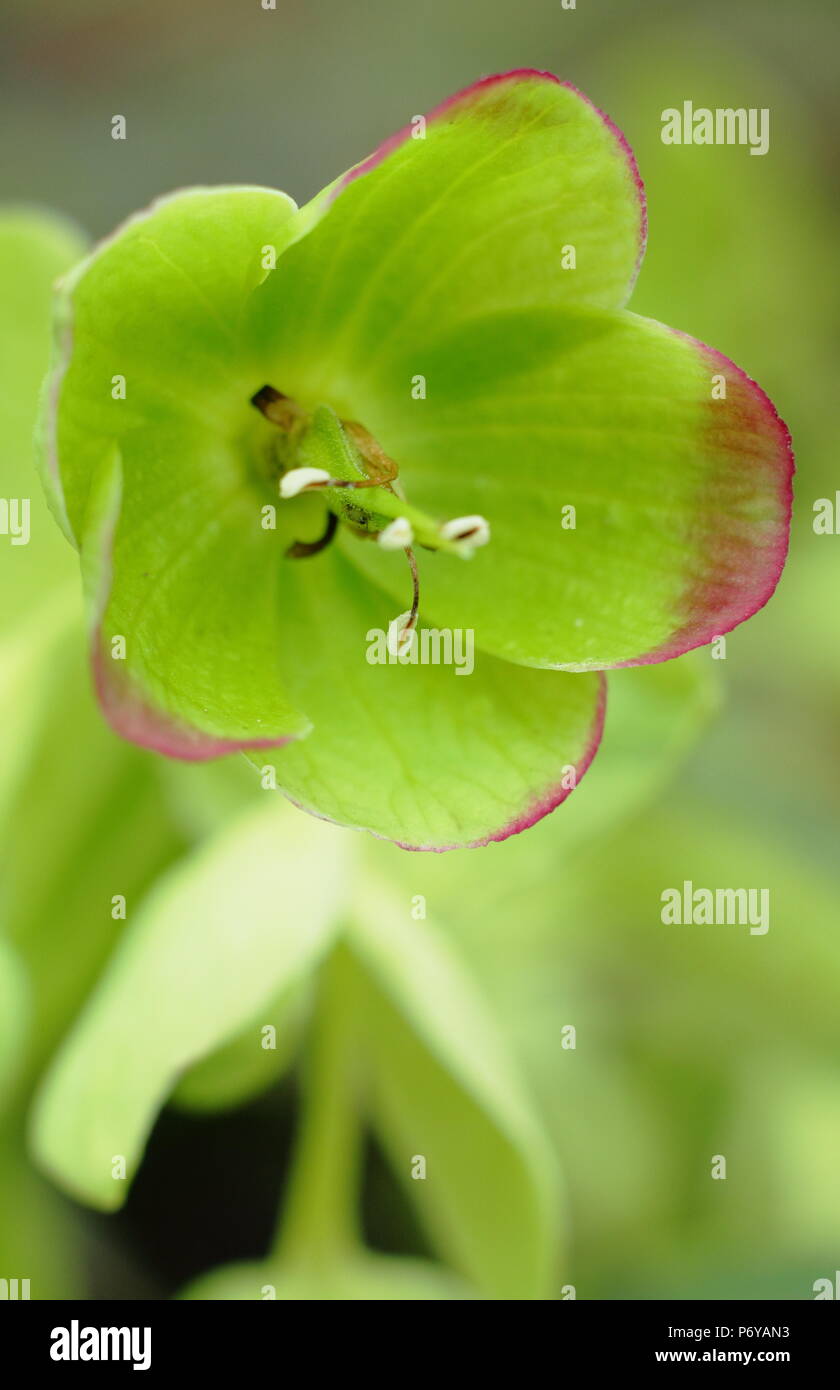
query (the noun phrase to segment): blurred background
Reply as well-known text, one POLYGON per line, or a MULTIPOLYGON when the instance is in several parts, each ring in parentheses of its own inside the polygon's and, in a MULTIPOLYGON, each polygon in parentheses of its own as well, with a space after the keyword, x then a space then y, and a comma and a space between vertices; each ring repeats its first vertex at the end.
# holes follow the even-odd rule
MULTIPOLYGON (((792 431, 798 466, 791 558, 771 605, 729 637, 725 662, 702 653, 677 664, 686 674, 620 673, 602 755, 577 797, 529 834, 481 851, 423 857, 365 840, 363 857, 408 895, 423 894, 491 1004, 550 1138, 565 1197, 559 1285, 575 1284, 578 1298, 811 1298, 813 1282, 840 1269, 840 929, 837 834, 840 817, 840 537, 813 533, 813 503, 840 490, 836 396, 840 17, 835 2, 581 0, 569 11, 556 0, 425 0, 419 3, 278 0, 273 12, 254 0, 127 6, 115 0, 5 0, 0 93, 2 202, 55 208, 95 238, 161 193, 196 182, 278 185, 301 203, 411 117, 484 74, 525 66, 551 70, 585 91, 628 135, 648 191, 650 247, 630 306, 717 346, 764 386, 792 431), (662 109, 685 102, 770 109, 770 153, 755 158, 743 147, 668 147, 660 141, 662 109), (660 893, 687 878, 697 885, 769 888, 772 925, 764 937, 740 927, 663 927, 660 893), (727 1181, 709 1179, 713 1155, 727 1156, 727 1181), (113 114, 127 118, 126 141, 110 139, 113 114), (576 1050, 561 1047, 567 1024, 577 1028, 576 1050)), ((90 910, 118 882, 134 897, 255 791, 240 769, 178 769, 121 745, 102 727, 88 692, 81 635, 56 641, 39 609, 41 664, 5 693, 3 737, 23 765, 3 845, 2 929, 31 976, 34 1021, 0 1142, 0 1275, 30 1270, 55 1297, 165 1297, 213 1266, 265 1253, 283 1183, 298 1105, 294 1074, 229 1110, 164 1109, 124 1211, 105 1218, 56 1194, 27 1155, 23 1135, 28 1096, 111 951, 119 925, 90 910)), ((370 1245, 390 1253, 430 1254, 429 1239, 373 1138, 364 1157, 364 1226, 370 1245)), ((6 666, 26 612, 4 602, 6 666)))

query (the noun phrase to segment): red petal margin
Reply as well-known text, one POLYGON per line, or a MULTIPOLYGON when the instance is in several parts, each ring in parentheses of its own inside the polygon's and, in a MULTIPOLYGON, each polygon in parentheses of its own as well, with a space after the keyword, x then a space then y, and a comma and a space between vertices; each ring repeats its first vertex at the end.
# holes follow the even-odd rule
POLYGON ((108 670, 118 664, 109 660, 105 653, 101 632, 98 627, 94 636, 92 659, 93 678, 100 707, 110 727, 122 738, 136 745, 174 759, 192 762, 205 761, 251 749, 278 749, 293 741, 295 736, 286 736, 280 739, 242 740, 221 739, 180 724, 152 708, 138 693, 127 686, 121 689, 119 681, 114 679, 115 672, 108 670))
MULTIPOLYGON (((408 851, 442 853, 457 849, 472 849, 484 847, 492 843, 501 842, 528 829, 552 812, 565 801, 575 787, 553 786, 535 798, 528 807, 501 828, 477 840, 463 844, 452 844, 444 846, 424 845, 412 845, 397 841, 397 847, 408 851)), ((576 787, 591 765, 602 739, 605 721, 607 698, 607 683, 605 675, 600 671, 599 693, 594 715, 583 756, 575 763, 576 787)), ((377 834, 375 838, 388 838, 377 834)))
POLYGON ((108 657, 102 627, 112 580, 112 551, 119 510, 117 505, 109 517, 99 538, 102 549, 102 565, 99 588, 94 604, 91 647, 91 666, 94 686, 103 715, 114 732, 127 741, 171 758, 190 762, 205 761, 250 749, 276 749, 294 741, 298 735, 252 740, 223 739, 183 724, 151 706, 142 694, 134 688, 119 664, 108 657))
MULTIPOLYGON (((567 799, 575 789, 561 786, 550 789, 536 798, 526 809, 503 827, 475 841, 445 845, 417 845, 391 840, 388 836, 364 826, 350 827, 292 797, 278 785, 278 789, 295 808, 333 825, 360 830, 367 830, 376 839, 391 843, 406 851, 421 853, 444 853, 460 849, 469 850, 484 847, 492 843, 501 842, 528 829, 553 811, 567 799)), ((600 678, 598 699, 585 750, 582 757, 574 766, 576 770, 575 788, 591 765, 602 739, 606 714, 607 682, 603 672, 597 672, 600 678)))
MULTIPOLYGON (((789 548, 795 466, 790 432, 769 397, 744 371, 722 353, 676 329, 669 330, 693 345, 707 359, 710 375, 721 372, 727 379, 726 403, 708 400, 706 435, 712 449, 728 460, 729 469, 741 471, 746 484, 757 475, 769 494, 775 493, 779 513, 772 539, 763 548, 756 548, 754 528, 731 515, 722 517, 720 530, 702 573, 690 581, 681 601, 682 623, 672 637, 642 657, 616 664, 622 668, 653 664, 678 657, 725 634, 757 613, 773 595, 785 564, 789 548)), ((714 482, 709 491, 716 493, 714 482)))
MULTIPOLYGON (((648 222, 645 189, 632 148, 620 128, 577 87, 549 72, 533 69, 523 68, 483 78, 446 99, 431 110, 425 117, 427 124, 451 114, 458 106, 469 106, 478 95, 491 88, 512 82, 535 79, 551 82, 574 93, 599 116, 615 139, 626 162, 631 180, 638 196, 640 218, 638 251, 635 271, 627 292, 629 298, 644 256, 647 240, 648 222)), ((327 206, 353 181, 374 169, 412 136, 413 126, 409 123, 380 144, 372 154, 348 171, 335 185, 327 206)))

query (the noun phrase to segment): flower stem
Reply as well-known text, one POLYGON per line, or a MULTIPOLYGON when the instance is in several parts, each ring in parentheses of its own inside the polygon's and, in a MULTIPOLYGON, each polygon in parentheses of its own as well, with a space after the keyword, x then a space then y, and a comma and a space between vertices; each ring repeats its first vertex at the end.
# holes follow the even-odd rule
POLYGON ((296 1142, 286 1201, 275 1251, 283 1261, 323 1264, 345 1254, 359 1243, 355 1204, 360 1162, 359 1060, 348 957, 339 945, 324 964, 309 1054, 304 1076, 304 1114, 296 1142))

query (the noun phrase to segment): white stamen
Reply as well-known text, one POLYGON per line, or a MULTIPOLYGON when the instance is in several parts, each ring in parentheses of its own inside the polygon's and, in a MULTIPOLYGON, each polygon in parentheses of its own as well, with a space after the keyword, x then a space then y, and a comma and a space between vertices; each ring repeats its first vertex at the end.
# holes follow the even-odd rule
POLYGON ((386 645, 389 652, 398 656, 402 650, 407 650, 416 636, 416 629, 412 626, 409 630, 408 625, 412 616, 411 611, 406 611, 393 620, 389 625, 386 640, 386 645))
POLYGON ((414 537, 413 528, 406 517, 398 517, 389 524, 377 537, 378 544, 385 550, 393 550, 404 549, 412 544, 414 537))
POLYGON ((279 490, 281 498, 290 499, 311 488, 323 486, 330 481, 330 475, 325 470, 311 467, 303 467, 291 470, 281 477, 279 490))
POLYGON ((463 542, 464 548, 470 550, 487 544, 490 539, 490 529, 489 524, 485 518, 479 515, 470 515, 449 520, 441 525, 440 534, 444 540, 454 542, 463 542))

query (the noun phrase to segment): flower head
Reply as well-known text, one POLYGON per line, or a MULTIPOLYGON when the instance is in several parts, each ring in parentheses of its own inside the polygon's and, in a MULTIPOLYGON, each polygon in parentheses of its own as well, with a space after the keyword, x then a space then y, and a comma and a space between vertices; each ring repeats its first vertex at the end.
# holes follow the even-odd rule
POLYGON ((63 282, 45 447, 46 486, 67 534, 80 548, 91 614, 97 685, 106 715, 124 736, 173 756, 203 759, 241 748, 304 808, 414 846, 435 849, 502 839, 555 808, 585 772, 601 737, 606 669, 666 660, 723 634, 758 610, 773 591, 786 556, 792 469, 789 435, 765 394, 730 361, 689 337, 625 310, 647 236, 644 195, 632 153, 618 130, 575 89, 546 73, 519 71, 481 81, 406 128, 299 211, 287 196, 266 188, 191 189, 160 201, 101 246, 63 282), (418 660, 420 629, 474 634, 476 669, 465 681, 443 662, 418 660), (370 632, 391 633, 382 664, 366 659, 370 632))

